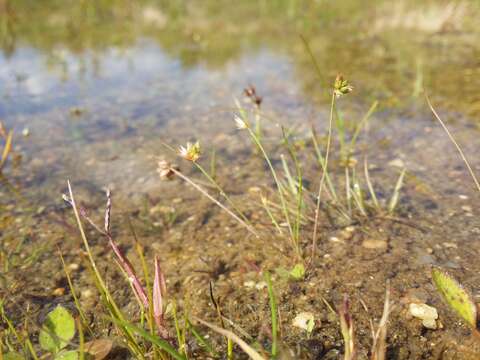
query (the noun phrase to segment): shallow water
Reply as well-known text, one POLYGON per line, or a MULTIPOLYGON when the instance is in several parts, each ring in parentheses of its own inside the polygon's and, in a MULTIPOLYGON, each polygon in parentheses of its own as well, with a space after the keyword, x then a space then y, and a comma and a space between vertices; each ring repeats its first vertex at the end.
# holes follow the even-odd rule
MULTIPOLYGON (((249 333, 260 333, 250 303, 265 301, 265 295, 242 289, 245 280, 258 280, 251 264, 272 268, 293 266, 288 246, 271 235, 258 241, 250 238, 191 189, 178 182, 161 183, 155 170, 158 155, 178 162, 187 174, 191 169, 162 144, 175 146, 199 139, 203 145, 206 168, 215 148, 218 174, 222 185, 252 213, 252 219, 263 225, 264 218, 251 187, 267 188, 272 185, 265 168, 243 135, 235 129, 233 118, 234 97, 243 101, 243 88, 253 83, 263 99, 265 142, 277 165, 280 153, 278 124, 294 128, 299 148, 309 145, 307 136, 312 124, 324 135, 328 119, 327 86, 342 71, 354 84, 354 92, 337 103, 349 127, 360 119, 375 99, 380 101, 379 109, 362 134, 355 154, 360 166, 368 155, 372 179, 383 201, 390 195, 402 166, 409 170, 399 206, 399 215, 408 225, 375 219, 357 223, 349 245, 328 241, 341 235, 343 224, 322 224, 320 259, 307 284, 276 284, 286 300, 281 306, 288 319, 293 309, 318 311, 325 326, 318 334, 338 344, 337 323, 328 320, 328 311, 314 301, 322 296, 337 304, 345 291, 364 297, 374 311, 380 311, 385 279, 391 279, 396 299, 403 299, 416 290, 428 292, 428 301, 442 307, 429 282, 428 267, 435 264, 451 270, 479 296, 476 256, 480 247, 476 239, 480 228, 475 190, 454 148, 429 112, 420 90, 424 86, 468 155, 478 153, 479 79, 480 36, 475 25, 477 6, 461 2, 452 10, 442 2, 426 2, 423 9, 413 6, 416 2, 366 2, 360 6, 356 1, 307 5, 292 1, 241 2, 236 8, 219 2, 161 4, 150 0, 136 5, 118 0, 114 8, 102 3, 92 7, 86 2, 30 6, 29 2, 0 2, 2 28, 0 62, 0 118, 7 129, 15 129, 14 151, 1 177, 0 255, 13 259, 1 278, 13 299, 29 302, 29 294, 48 296, 64 284, 56 253, 57 246, 61 247, 68 263, 79 263, 76 229, 61 197, 69 178, 84 207, 101 217, 104 202, 103 187, 114 189, 114 227, 119 242, 128 248, 132 241, 124 220, 132 218, 149 255, 160 253, 170 286, 182 295, 195 293, 200 302, 194 310, 208 310, 207 281, 214 278, 233 318, 244 321, 249 333), (388 249, 368 250, 361 244, 371 238, 388 242, 388 249), (299 35, 303 34, 310 44, 320 70, 319 76, 299 35), (222 262, 228 265, 223 274, 210 275, 222 262), (171 208, 176 215, 171 224, 167 218, 171 208)), ((443 342, 443 333, 425 333, 400 311, 394 314, 396 339, 392 339, 392 351, 398 359, 416 358, 433 352, 426 343, 443 342)), ((459 322, 447 330, 446 341, 469 332, 459 322)), ((319 177, 315 165, 305 165, 306 180, 315 185, 319 177)), ((121 304, 134 313, 130 292, 119 290, 121 304)), ((74 275, 79 288, 92 286, 84 270, 74 275)), ((90 233, 97 257, 105 258, 105 251, 98 237, 90 233)), ((355 313, 364 332, 368 331, 368 320, 358 305, 355 313)), ((313 156, 306 150, 301 159, 314 164, 313 156)), ((298 341, 300 334, 285 335, 292 344, 298 341)), ((480 168, 480 160, 470 155, 475 170, 480 168)), ((361 336, 364 354, 370 339, 361 336)), ((86 299, 88 309, 95 309, 96 301, 86 299)), ((332 171, 333 179, 342 179, 343 174, 332 171)), ((338 169, 335 153, 331 168, 338 169)))

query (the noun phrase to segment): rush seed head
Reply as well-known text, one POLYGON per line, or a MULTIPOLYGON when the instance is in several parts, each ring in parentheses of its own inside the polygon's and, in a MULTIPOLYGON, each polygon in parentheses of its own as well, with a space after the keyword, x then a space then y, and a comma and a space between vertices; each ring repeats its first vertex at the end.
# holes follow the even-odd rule
POLYGON ((196 161, 200 158, 201 152, 200 144, 198 141, 194 143, 187 142, 187 146, 180 146, 179 149, 179 155, 185 159, 189 161, 195 162, 196 161))
POLYGON ((334 87, 334 94, 337 98, 347 94, 353 91, 353 87, 349 84, 348 80, 344 79, 344 78, 342 74, 338 74, 335 80, 334 87))

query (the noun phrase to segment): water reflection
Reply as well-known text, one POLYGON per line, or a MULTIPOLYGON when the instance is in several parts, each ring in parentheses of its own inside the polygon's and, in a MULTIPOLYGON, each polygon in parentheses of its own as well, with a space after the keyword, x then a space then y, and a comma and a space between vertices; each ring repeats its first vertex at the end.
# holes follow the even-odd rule
POLYGON ((27 186, 42 186, 53 193, 68 176, 88 177, 97 184, 125 180, 126 158, 132 178, 138 177, 152 166, 149 157, 158 147, 160 138, 182 141, 201 134, 203 139, 213 139, 216 134, 231 131, 229 107, 245 86, 253 82, 265 97, 265 106, 272 116, 292 122, 321 117, 324 86, 340 71, 345 72, 355 85, 354 102, 368 106, 373 99, 380 99, 384 109, 395 107, 407 108, 425 85, 445 107, 475 115, 479 114, 480 104, 476 90, 479 85, 478 43, 479 33, 474 25, 479 6, 458 1, 458 6, 443 7, 433 0, 420 6, 414 2, 369 1, 315 2, 277 1, 242 1, 234 6, 218 1, 190 2, 151 1, 133 2, 127 0, 42 2, 0 0, 1 47, 0 64, 0 116, 7 126, 15 128, 18 151, 23 157, 23 166, 11 174, 27 186), (304 35, 317 59, 321 74, 319 79, 299 35, 304 35), (29 129, 29 138, 19 135, 23 129, 29 129))

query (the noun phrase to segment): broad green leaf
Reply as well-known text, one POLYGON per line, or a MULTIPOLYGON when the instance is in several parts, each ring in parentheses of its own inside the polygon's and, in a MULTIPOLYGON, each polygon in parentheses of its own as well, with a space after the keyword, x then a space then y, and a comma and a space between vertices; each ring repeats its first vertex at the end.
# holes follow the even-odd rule
POLYGON ((75 334, 75 323, 74 319, 66 309, 59 304, 53 311, 48 314, 40 332, 39 339, 40 345, 43 349, 56 354, 59 350, 63 349, 74 336, 75 334))
POLYGON ((472 299, 470 295, 463 287, 463 286, 447 273, 437 268, 432 268, 432 276, 433 282, 439 292, 450 307, 464 320, 473 328, 476 328, 477 324, 477 310, 475 302, 472 299))
POLYGON ((78 360, 79 358, 79 353, 76 351, 62 351, 62 352, 56 355, 54 359, 55 360, 78 360))
POLYGON ((299 263, 297 264, 296 264, 290 272, 290 275, 293 279, 298 281, 303 279, 305 275, 305 269, 303 264, 299 263))

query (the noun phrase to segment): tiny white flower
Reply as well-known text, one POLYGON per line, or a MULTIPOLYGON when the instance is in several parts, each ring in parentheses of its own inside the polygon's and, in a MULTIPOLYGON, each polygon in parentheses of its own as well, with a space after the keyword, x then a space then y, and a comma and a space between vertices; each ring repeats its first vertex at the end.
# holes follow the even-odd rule
POLYGON ((178 151, 180 156, 187 160, 194 162, 198 160, 200 158, 201 152, 200 145, 198 141, 197 142, 192 144, 193 143, 188 142, 186 146, 180 146, 178 151))

